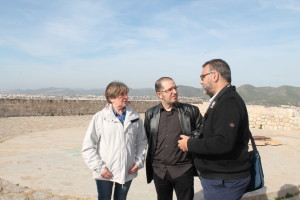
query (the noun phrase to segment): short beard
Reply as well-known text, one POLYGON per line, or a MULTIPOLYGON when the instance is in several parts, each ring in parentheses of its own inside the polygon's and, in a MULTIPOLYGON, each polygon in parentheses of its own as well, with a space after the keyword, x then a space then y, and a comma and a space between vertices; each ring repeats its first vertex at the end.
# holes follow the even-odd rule
POLYGON ((209 97, 213 97, 214 96, 211 91, 212 89, 211 85, 208 85, 205 89, 203 86, 203 93, 209 96, 209 97))

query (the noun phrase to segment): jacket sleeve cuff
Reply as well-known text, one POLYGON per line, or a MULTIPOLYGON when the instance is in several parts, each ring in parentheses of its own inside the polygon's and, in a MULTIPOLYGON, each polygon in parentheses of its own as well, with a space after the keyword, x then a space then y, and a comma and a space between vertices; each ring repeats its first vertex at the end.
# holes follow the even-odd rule
POLYGON ((93 170, 99 174, 101 174, 104 170, 106 167, 106 165, 103 165, 100 167, 93 170))
POLYGON ((189 151, 193 149, 192 145, 193 146, 192 144, 194 142, 192 140, 195 138, 190 138, 187 142, 187 147, 186 145, 187 151, 189 151))
POLYGON ((138 167, 138 169, 140 169, 144 167, 143 162, 139 161, 141 160, 136 160, 136 164, 138 167))

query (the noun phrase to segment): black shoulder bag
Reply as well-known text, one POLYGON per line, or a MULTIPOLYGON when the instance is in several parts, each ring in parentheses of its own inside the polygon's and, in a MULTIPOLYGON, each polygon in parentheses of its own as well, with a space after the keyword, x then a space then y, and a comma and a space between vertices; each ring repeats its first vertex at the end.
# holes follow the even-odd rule
POLYGON ((253 136, 252 138, 252 134, 250 131, 250 137, 253 150, 248 153, 250 153, 251 165, 251 180, 247 189, 244 193, 249 192, 260 189, 261 188, 264 186, 264 176, 262 166, 262 164, 259 152, 258 153, 257 148, 253 136))

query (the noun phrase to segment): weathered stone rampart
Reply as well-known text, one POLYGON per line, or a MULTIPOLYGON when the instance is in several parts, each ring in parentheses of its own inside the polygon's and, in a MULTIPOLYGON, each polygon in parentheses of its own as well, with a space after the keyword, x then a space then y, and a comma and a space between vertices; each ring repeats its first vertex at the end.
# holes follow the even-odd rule
POLYGON ((267 108, 263 106, 247 106, 248 111, 249 115, 250 128, 254 128, 271 130, 275 130, 289 132, 300 132, 300 110, 292 107, 269 107, 267 108))
MULTIPOLYGON (((9 117, 32 116, 52 116, 83 115, 91 115, 102 109, 106 105, 106 101, 100 100, 85 100, 63 99, 0 99, 0 117, 9 117)), ((274 130, 289 132, 300 132, 300 109, 293 107, 268 107, 252 105, 247 105, 249 116, 250 128, 274 130)), ((144 101, 130 101, 130 106, 140 113, 144 113, 149 108, 157 104, 159 101, 144 101)), ((201 111, 201 113, 204 113, 207 107, 207 103, 202 104, 197 104, 201 111)))
MULTIPOLYGON (((247 109, 248 111, 250 128, 259 129, 263 129, 280 131, 289 132, 299 132, 300 134, 300 108, 298 107, 291 107, 287 106, 279 107, 268 107, 256 105, 247 105, 247 109)), ((206 113, 205 112, 208 106, 208 103, 205 103, 197 105, 202 113, 206 113)))
MULTIPOLYGON (((79 115, 90 115, 94 114, 103 108, 107 103, 103 100, 87 100, 65 99, 0 99, 0 117, 9 117, 32 116, 56 116, 79 115)), ((131 106, 138 112, 145 112, 146 109, 157 104, 159 101, 130 101, 129 104, 131 106)))

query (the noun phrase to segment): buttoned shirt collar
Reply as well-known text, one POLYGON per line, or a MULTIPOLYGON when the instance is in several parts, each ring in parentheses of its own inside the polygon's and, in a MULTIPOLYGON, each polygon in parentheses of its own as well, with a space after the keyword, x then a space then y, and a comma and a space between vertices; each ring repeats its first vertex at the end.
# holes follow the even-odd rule
POLYGON ((112 108, 115 115, 120 121, 123 125, 126 115, 126 106, 122 111, 122 115, 119 115, 115 109, 113 108, 112 108))
POLYGON ((226 87, 230 87, 231 85, 230 84, 226 86, 218 91, 214 96, 210 98, 208 102, 209 102, 208 108, 211 107, 213 107, 215 103, 215 101, 214 101, 217 96, 221 90, 222 90, 226 87))
MULTIPOLYGON (((174 104, 172 108, 172 110, 178 111, 179 106, 179 102, 178 102, 174 103, 174 104)), ((161 110, 166 110, 163 106, 162 104, 159 105, 160 109, 161 110)))

